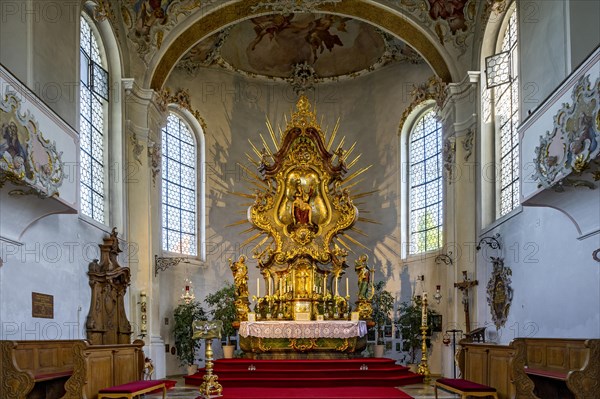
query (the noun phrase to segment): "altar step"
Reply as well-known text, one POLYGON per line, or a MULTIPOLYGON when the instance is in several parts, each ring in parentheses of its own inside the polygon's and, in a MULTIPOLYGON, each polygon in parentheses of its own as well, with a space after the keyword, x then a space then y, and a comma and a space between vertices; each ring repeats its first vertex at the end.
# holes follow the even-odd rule
MULTIPOLYGON (((423 377, 413 373, 406 367, 395 364, 395 360, 384 358, 356 358, 354 359, 335 359, 317 360, 313 359, 289 360, 220 359, 216 361, 213 370, 223 387, 333 387, 346 386, 395 387, 422 382, 423 377)), ((203 382, 204 369, 193 375, 184 377, 186 384, 198 386, 203 382)))

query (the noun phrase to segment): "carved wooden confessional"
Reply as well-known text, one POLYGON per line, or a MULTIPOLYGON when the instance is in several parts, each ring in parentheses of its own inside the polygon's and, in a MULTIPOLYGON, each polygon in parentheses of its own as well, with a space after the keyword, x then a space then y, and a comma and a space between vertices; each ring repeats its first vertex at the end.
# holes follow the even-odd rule
POLYGON ((99 245, 101 253, 100 261, 95 260, 89 264, 89 282, 92 292, 90 308, 86 322, 86 335, 92 345, 113 344, 130 344, 131 340, 132 329, 125 312, 124 301, 124 296, 130 281, 130 269, 119 265, 117 257, 121 250, 119 249, 116 227, 109 236, 103 239, 104 243, 99 245))

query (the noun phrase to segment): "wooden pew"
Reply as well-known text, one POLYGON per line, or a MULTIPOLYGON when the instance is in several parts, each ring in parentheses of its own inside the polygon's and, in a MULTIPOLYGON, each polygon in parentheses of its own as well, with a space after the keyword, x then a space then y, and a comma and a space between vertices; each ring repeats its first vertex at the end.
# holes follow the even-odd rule
POLYGON ((144 345, 143 340, 137 340, 130 344, 100 345, 91 345, 86 341, 82 351, 83 364, 81 368, 83 373, 82 377, 85 382, 83 387, 83 391, 86 395, 87 399, 96 399, 100 390, 109 387, 128 383, 134 381, 143 380, 144 353, 142 349, 144 345))
POLYGON ((53 341, 0 341, 0 398, 5 399, 96 399, 100 389, 142 379, 144 355, 142 349, 144 342, 138 339, 131 344, 105 345, 91 345, 85 340, 55 340, 53 341))
MULTIPOLYGON (((0 377, 2 381, 0 385, 0 397, 4 399, 47 398, 72 398, 66 395, 66 384, 72 377, 74 373, 74 346, 81 341, 73 340, 49 340, 47 341, 0 341, 0 377)), ((73 396, 74 399, 81 396, 73 396)))
POLYGON ((461 375, 464 379, 495 388, 499 399, 510 399, 514 398, 514 386, 511 380, 509 364, 514 352, 514 350, 507 345, 499 345, 491 343, 477 343, 462 339, 459 343, 460 347, 457 356, 457 360, 461 371, 461 375))
POLYGON ((588 340, 580 339, 536 338, 516 338, 509 346, 515 350, 510 365, 517 398, 534 399, 553 397, 583 399, 600 397, 600 339, 592 339, 588 340))

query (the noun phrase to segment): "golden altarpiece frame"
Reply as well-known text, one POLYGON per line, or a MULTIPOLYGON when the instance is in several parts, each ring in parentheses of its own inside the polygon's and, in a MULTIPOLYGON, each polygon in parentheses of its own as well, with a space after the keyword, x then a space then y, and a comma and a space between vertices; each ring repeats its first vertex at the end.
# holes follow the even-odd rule
MULTIPOLYGON (((343 148, 345 137, 333 149, 339 121, 330 135, 323 131, 307 98, 301 95, 284 131, 275 132, 267 120, 273 150, 261 134, 262 151, 251 142, 252 153, 246 156, 256 167, 258 174, 241 165, 252 179, 254 194, 234 193, 254 201, 247 211, 247 218, 234 224, 250 223, 251 227, 245 231, 253 234, 243 245, 258 241, 251 251, 263 278, 264 296, 260 295, 260 277, 257 282, 257 292, 254 296, 254 313, 250 312, 246 259, 243 255, 235 262, 230 262, 236 287, 236 304, 239 321, 247 321, 249 312, 256 320, 304 321, 309 320, 350 320, 350 307, 347 277, 344 286, 342 278, 348 266, 346 260, 351 243, 363 247, 360 242, 348 234, 348 229, 364 235, 353 225, 359 220, 369 220, 359 217, 359 211, 352 200, 369 194, 365 192, 351 197, 350 189, 358 183, 357 177, 370 168, 362 168, 353 173, 348 172, 361 156, 359 155, 348 161, 355 148, 355 143, 346 152, 343 148)), ((278 342, 274 339, 268 342, 240 337, 241 348, 248 352, 267 352, 279 348, 293 351, 332 350, 351 352, 363 349, 366 344, 366 336, 351 342, 347 340, 309 340, 301 342, 294 340, 278 342)), ((359 276, 359 295, 355 309, 363 320, 369 320, 372 312, 368 290, 372 291, 373 275, 366 263, 367 257, 363 254, 356 263, 356 270, 359 276)))

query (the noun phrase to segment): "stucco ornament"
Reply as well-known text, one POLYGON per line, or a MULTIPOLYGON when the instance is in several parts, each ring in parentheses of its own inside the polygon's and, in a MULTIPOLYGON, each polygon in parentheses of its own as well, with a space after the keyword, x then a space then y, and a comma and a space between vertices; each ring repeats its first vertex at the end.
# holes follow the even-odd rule
POLYGON ((540 144, 535 150, 535 172, 532 177, 538 182, 538 187, 549 188, 554 186, 558 183, 595 188, 596 184, 591 182, 600 180, 598 169, 600 165, 600 77, 592 87, 589 74, 581 77, 573 89, 571 96, 572 103, 564 103, 561 109, 554 115, 554 126, 552 130, 540 137, 540 144), (565 179, 571 172, 582 179, 565 179), (591 173, 591 178, 587 175, 591 173))
POLYGON ((456 143, 454 137, 449 137, 444 140, 443 149, 442 147, 443 161, 444 168, 448 175, 448 181, 451 185, 453 178, 453 170, 455 166, 456 150, 456 143))
POLYGON ((401 117, 399 127, 399 131, 401 131, 405 122, 414 109, 421 105, 426 101, 434 100, 436 104, 437 110, 442 109, 448 97, 447 84, 435 75, 430 77, 427 81, 417 85, 414 85, 410 93, 412 100, 411 104, 406 108, 401 117))
MULTIPOLYGON (((193 11, 201 6, 200 0, 174 0, 158 1, 131 0, 122 2, 121 13, 124 24, 129 31, 127 38, 135 44, 137 53, 143 61, 147 64, 156 49, 160 49, 164 38, 170 30, 174 28, 181 18, 190 15, 193 11)), ((203 5, 210 3, 214 1, 202 1, 203 5)))
POLYGON ((503 327, 507 320, 509 311, 513 297, 513 290, 510 285, 511 281, 512 270, 504 265, 504 258, 496 257, 491 257, 493 265, 493 271, 487 286, 487 301, 491 311, 492 319, 497 329, 503 327))
POLYGON ((290 83, 296 94, 303 94, 309 90, 313 90, 318 79, 318 78, 314 69, 311 65, 306 62, 294 65, 294 70, 292 75, 289 80, 290 83))
MULTIPOLYGON (((474 0, 456 0, 452 1, 440 0, 397 0, 392 1, 419 21, 422 26, 434 31, 441 45, 445 45, 451 43, 461 56, 466 52, 469 43, 468 42, 469 35, 474 31, 477 11, 477 2, 474 0)), ((487 10, 485 14, 490 14, 487 10)))
POLYGON ((27 188, 11 190, 10 195, 17 195, 34 194, 41 198, 45 198, 59 195, 59 188, 62 184, 64 177, 64 171, 62 159, 62 153, 57 150, 55 142, 45 139, 35 119, 29 110, 21 111, 21 99, 16 92, 7 90, 4 99, 0 99, 0 188, 8 181, 18 186, 27 188))
POLYGON ((339 3, 343 0, 279 0, 275 1, 262 1, 252 7, 252 12, 261 11, 272 11, 277 13, 286 14, 301 12, 308 13, 318 11, 318 7, 325 4, 334 4, 339 3))
POLYGON ((473 146, 475 133, 474 129, 470 128, 467 133, 462 143, 463 144, 463 148, 465 152, 464 160, 466 161, 469 159, 473 152, 473 146))

